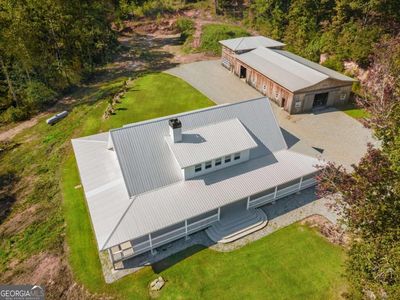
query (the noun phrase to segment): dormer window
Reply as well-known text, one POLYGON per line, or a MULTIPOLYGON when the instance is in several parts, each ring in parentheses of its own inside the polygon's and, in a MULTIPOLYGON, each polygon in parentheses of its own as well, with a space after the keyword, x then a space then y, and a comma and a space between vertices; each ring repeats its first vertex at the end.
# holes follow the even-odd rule
POLYGON ((212 161, 209 161, 205 162, 205 169, 208 169, 212 167, 212 161))
POLYGON ((225 156, 225 163, 229 163, 231 160, 231 156, 229 155, 230 156, 225 156))
POLYGON ((195 172, 200 172, 202 170, 202 166, 203 165, 199 164, 195 166, 195 172))
POLYGON ((235 153, 234 156, 234 160, 239 160, 240 158, 240 153, 235 153))
POLYGON ((221 165, 222 161, 222 158, 219 158, 215 160, 215 166, 217 166, 221 165))

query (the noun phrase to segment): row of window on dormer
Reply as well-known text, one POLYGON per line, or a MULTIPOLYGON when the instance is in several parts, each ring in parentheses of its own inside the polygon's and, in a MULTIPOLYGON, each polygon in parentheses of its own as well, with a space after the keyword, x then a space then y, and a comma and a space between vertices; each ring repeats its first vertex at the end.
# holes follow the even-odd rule
MULTIPOLYGON (((206 161, 204 165, 204 169, 208 170, 209 169, 213 167, 213 166, 216 167, 220 166, 223 162, 226 164, 231 162, 232 160, 232 155, 227 155, 227 156, 215 159, 214 161, 206 161)), ((202 164, 197 164, 199 165, 195 165, 195 171, 196 173, 201 172, 203 168, 202 164)), ((233 160, 239 160, 241 156, 240 152, 233 154, 233 160)))

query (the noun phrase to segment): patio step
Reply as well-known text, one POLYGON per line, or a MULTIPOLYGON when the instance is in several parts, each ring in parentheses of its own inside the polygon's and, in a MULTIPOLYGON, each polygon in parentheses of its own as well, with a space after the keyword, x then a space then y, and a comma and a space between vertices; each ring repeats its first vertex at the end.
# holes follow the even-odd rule
POLYGON ((264 212, 260 209, 250 209, 240 214, 232 215, 232 218, 226 218, 214 224, 206 230, 207 235, 215 242, 222 243, 229 243, 234 241, 245 236, 263 228, 267 225, 268 222, 267 217, 264 212))

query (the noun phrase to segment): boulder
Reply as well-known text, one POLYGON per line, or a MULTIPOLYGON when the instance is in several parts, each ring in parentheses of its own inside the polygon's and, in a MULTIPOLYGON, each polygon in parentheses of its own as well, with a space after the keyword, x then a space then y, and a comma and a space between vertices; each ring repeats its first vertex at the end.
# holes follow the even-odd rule
POLYGON ((150 290, 153 291, 158 291, 164 286, 165 282, 165 281, 161 276, 151 282, 150 285, 150 290))

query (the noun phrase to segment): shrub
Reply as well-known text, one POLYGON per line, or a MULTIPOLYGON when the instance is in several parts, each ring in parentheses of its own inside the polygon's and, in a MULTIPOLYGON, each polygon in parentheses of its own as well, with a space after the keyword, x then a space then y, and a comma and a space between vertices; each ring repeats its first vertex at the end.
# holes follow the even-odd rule
POLYGON ((25 89, 25 95, 24 104, 30 107, 31 108, 38 108, 42 107, 47 104, 51 103, 57 95, 57 93, 51 89, 41 82, 37 81, 30 81, 25 89))
POLYGON ((181 17, 180 19, 179 17, 176 23, 176 26, 181 35, 181 39, 184 41, 185 41, 191 36, 192 36, 195 30, 195 28, 194 21, 188 18, 181 17))
POLYGON ((29 109, 26 107, 15 107, 11 106, 5 111, 0 115, 0 123, 5 123, 3 124, 25 120, 30 116, 29 109))
POLYGON ((246 36, 249 36, 249 33, 245 30, 238 26, 218 24, 211 24, 203 26, 203 32, 202 30, 200 49, 204 51, 211 52, 215 54, 221 54, 221 47, 219 43, 220 40, 228 39, 246 36))
POLYGON ((323 62, 322 65, 328 68, 335 70, 339 72, 343 72, 344 70, 343 62, 342 61, 338 56, 334 55, 330 56, 329 56, 326 61, 323 62))
POLYGON ((160 14, 163 14, 169 12, 173 12, 174 8, 168 3, 165 3, 168 1, 152 0, 151 0, 146 2, 139 6, 134 7, 133 9, 133 13, 135 16, 142 17, 155 17, 160 14))

